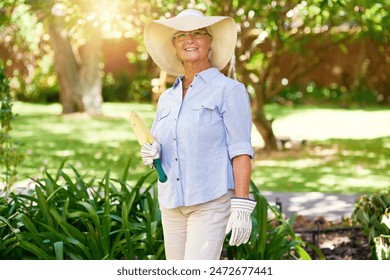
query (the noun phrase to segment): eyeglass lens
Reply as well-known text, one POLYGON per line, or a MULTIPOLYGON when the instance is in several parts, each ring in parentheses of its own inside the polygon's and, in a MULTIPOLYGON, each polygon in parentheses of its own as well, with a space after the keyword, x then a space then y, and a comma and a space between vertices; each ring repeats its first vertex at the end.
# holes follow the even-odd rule
POLYGON ((187 32, 181 32, 177 33, 173 36, 173 40, 182 41, 180 40, 185 40, 188 36, 189 35, 194 38, 197 39, 201 38, 206 35, 210 35, 209 34, 207 31, 203 30, 193 30, 195 31, 187 32))

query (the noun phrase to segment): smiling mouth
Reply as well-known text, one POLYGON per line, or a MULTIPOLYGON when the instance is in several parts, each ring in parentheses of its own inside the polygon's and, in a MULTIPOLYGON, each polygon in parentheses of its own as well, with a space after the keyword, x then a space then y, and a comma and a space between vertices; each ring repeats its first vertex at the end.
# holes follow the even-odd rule
POLYGON ((185 48, 185 51, 194 51, 199 49, 197 48, 192 47, 190 48, 185 48))

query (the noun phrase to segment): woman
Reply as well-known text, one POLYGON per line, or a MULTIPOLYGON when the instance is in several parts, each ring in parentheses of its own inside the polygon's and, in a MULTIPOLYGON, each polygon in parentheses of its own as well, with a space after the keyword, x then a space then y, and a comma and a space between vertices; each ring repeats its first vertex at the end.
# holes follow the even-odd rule
POLYGON ((156 116, 151 130, 156 141, 151 145, 146 143, 141 150, 144 165, 151 165, 154 159, 161 158, 162 166, 168 177, 168 181, 158 183, 159 202, 161 210, 166 255, 167 259, 219 259, 225 236, 231 231, 230 244, 238 246, 248 241, 252 229, 251 214, 257 202, 249 199, 249 188, 251 172, 251 159, 254 155, 251 143, 251 122, 249 98, 245 88, 241 83, 227 77, 220 72, 228 63, 234 51, 237 35, 236 26, 233 18, 218 16, 205 16, 197 10, 187 9, 172 18, 154 21, 147 24, 144 31, 145 45, 154 62, 164 71, 177 77, 173 86, 164 92, 159 99, 156 116))

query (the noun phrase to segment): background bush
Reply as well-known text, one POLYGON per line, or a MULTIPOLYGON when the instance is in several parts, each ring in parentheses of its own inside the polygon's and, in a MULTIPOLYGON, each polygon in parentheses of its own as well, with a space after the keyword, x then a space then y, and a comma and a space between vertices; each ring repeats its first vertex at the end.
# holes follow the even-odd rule
POLYGON ((122 73, 113 74, 109 73, 104 76, 103 81, 102 95, 105 102, 151 102, 151 97, 152 87, 149 78, 144 76, 136 77, 130 77, 128 73, 124 72, 122 73))
MULTIPOLYGON (((378 241, 383 237, 390 238, 390 227, 382 220, 389 216, 390 208, 390 187, 389 189, 380 191, 374 194, 366 195, 361 196, 356 203, 356 207, 352 215, 354 221, 359 224, 363 227, 363 231, 367 237, 371 248, 373 257, 377 259, 382 257, 378 253, 377 246, 378 248, 378 241)), ((385 243, 390 244, 390 241, 385 243)), ((388 257, 389 259, 389 252, 388 257)))
POLYGON ((326 105, 347 107, 364 106, 371 106, 380 105, 381 101, 379 93, 364 87, 353 89, 346 89, 348 88, 336 84, 326 87, 322 87, 313 82, 309 82, 306 86, 295 85, 284 88, 278 95, 274 97, 273 101, 281 104, 308 105, 326 105))
POLYGON ((25 154, 19 150, 21 143, 12 137, 11 133, 13 121, 17 115, 13 111, 13 100, 10 93, 9 85, 9 81, 5 75, 4 69, 0 60, 0 63, 0 112, 0 187, 4 187, 7 192, 10 187, 16 181, 17 169, 25 154))

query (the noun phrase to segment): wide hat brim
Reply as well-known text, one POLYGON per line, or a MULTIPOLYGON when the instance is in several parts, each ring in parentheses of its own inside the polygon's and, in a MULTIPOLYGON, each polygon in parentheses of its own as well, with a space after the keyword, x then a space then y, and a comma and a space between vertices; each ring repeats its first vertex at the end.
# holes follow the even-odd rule
POLYGON ((208 27, 207 28, 210 32, 212 36, 211 51, 211 56, 210 58, 212 66, 222 70, 229 62, 234 52, 237 39, 237 30, 235 22, 232 17, 218 16, 205 16, 198 11, 189 9, 181 12, 175 17, 167 19, 157 20, 150 22, 145 26, 144 33, 144 39, 147 50, 155 63, 164 71, 173 76, 184 76, 184 68, 181 61, 177 57, 175 48, 172 42, 172 36, 178 31, 189 31, 208 27))

